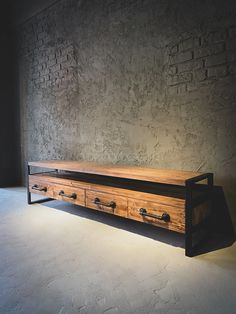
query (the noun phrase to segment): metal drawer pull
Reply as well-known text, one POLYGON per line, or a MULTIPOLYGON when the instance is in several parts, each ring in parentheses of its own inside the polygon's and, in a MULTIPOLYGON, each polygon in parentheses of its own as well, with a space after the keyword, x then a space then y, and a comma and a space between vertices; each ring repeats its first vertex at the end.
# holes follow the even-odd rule
POLYGON ((63 190, 62 189, 59 193, 60 196, 72 199, 76 199, 77 197, 76 193, 72 193, 71 195, 65 194, 63 190))
POLYGON ((47 192, 47 188, 45 187, 40 187, 36 184, 35 183, 32 187, 33 190, 35 190, 47 192))
POLYGON ((140 208, 139 210, 139 214, 143 216, 146 216, 151 217, 156 219, 166 221, 164 222, 169 222, 170 220, 170 215, 168 213, 164 213, 161 215, 160 216, 152 214, 147 213, 147 210, 144 208, 140 208))
POLYGON ((94 201, 95 204, 100 205, 107 207, 110 207, 114 209, 116 207, 116 203, 113 201, 112 201, 108 203, 107 203, 100 201, 100 200, 99 198, 95 198, 94 201))

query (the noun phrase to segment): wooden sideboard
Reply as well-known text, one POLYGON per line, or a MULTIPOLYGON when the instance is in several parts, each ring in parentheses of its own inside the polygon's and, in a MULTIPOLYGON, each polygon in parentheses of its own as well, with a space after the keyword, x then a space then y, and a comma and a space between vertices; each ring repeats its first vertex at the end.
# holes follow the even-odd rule
POLYGON ((194 250, 199 243, 198 231, 203 229, 211 215, 211 203, 213 184, 213 174, 209 173, 169 170, 163 170, 152 168, 136 167, 120 165, 107 165, 94 163, 73 161, 45 160, 43 161, 33 161, 28 163, 27 172, 28 181, 27 186, 28 204, 40 203, 54 199, 66 201, 78 205, 135 220, 167 229, 180 233, 185 234, 185 251, 187 256, 194 256, 194 250), (31 193, 35 193, 47 197, 32 202, 31 193))

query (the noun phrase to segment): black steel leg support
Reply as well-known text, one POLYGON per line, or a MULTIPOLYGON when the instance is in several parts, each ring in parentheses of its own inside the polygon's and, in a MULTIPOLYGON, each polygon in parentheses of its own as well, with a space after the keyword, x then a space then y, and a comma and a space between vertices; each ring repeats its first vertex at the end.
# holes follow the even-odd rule
POLYGON ((31 166, 27 165, 27 174, 26 178, 27 190, 27 202, 29 205, 37 203, 42 203, 53 200, 52 198, 46 198, 40 199, 33 201, 32 201, 31 197, 31 193, 29 189, 29 175, 31 174, 30 171, 30 167, 31 166))
POLYGON ((197 182, 207 179, 208 191, 208 197, 210 198, 211 206, 211 211, 212 213, 212 208, 213 186, 213 175, 212 173, 209 173, 198 176, 197 178, 190 179, 186 181, 186 196, 185 217, 185 255, 189 257, 194 257, 193 236, 192 236, 194 229, 192 224, 193 210, 194 204, 193 200, 192 191, 193 185, 197 182))
POLYGON ((191 182, 186 181, 186 201, 185 220, 185 254, 186 256, 191 257, 193 256, 192 237, 192 193, 191 182))

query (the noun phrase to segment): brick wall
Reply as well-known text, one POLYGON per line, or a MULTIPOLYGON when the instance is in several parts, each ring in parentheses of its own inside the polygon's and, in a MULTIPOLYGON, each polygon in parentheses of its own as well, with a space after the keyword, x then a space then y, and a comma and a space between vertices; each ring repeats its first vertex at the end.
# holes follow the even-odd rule
POLYGON ((216 183, 224 187, 232 215, 236 219, 235 209, 236 205, 235 191, 236 173, 235 129, 236 119, 235 95, 236 71, 235 23, 236 3, 232 1, 225 3, 219 1, 213 5, 211 1, 182 1, 140 0, 115 1, 111 0, 99 1, 62 0, 35 15, 20 26, 18 32, 19 94, 21 113, 21 148, 23 161, 48 158, 77 159, 117 163, 138 164, 164 168, 210 171, 215 173, 216 183))
POLYGON ((236 67, 236 26, 232 26, 217 29, 198 36, 192 36, 179 41, 169 48, 169 55, 167 84, 169 87, 169 91, 171 94, 180 93, 184 93, 199 89, 202 85, 211 83, 214 84, 214 81, 230 75, 235 75, 236 67))
POLYGON ((73 78, 76 77, 76 71, 77 67, 75 50, 71 41, 64 38, 57 39, 50 36, 50 29, 57 28, 57 22, 54 15, 61 14, 65 7, 64 5, 57 4, 47 11, 45 11, 35 17, 28 23, 24 24, 19 34, 18 40, 19 42, 19 54, 23 59, 27 59, 27 63, 29 67, 28 74, 30 80, 29 85, 32 91, 36 90, 49 88, 56 91, 68 88, 69 85, 74 82, 73 78))

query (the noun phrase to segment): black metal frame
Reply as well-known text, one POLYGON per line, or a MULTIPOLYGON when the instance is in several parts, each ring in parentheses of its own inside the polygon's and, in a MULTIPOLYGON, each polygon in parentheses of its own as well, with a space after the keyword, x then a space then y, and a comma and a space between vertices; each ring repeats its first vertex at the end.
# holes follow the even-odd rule
POLYGON ((203 224, 202 223, 198 225, 193 226, 192 222, 193 212, 194 207, 203 202, 204 200, 202 197, 200 198, 193 199, 192 193, 194 184, 203 180, 207 180, 208 193, 206 195, 206 200, 208 199, 210 201, 211 211, 212 213, 212 203, 213 181, 213 173, 206 173, 190 179, 186 180, 186 194, 185 217, 185 255, 189 257, 193 257, 197 245, 193 246, 193 233, 200 229, 201 228, 203 224))
MULTIPOLYGON (((33 201, 32 202, 31 193, 29 189, 29 175, 34 174, 38 174, 36 173, 31 173, 30 169, 30 165, 27 165, 27 174, 26 178, 27 190, 27 202, 29 205, 37 203, 43 203, 48 201, 55 200, 51 198, 46 198, 40 199, 33 201)), ((58 171, 56 170, 47 172, 46 173, 58 171)), ((44 172, 40 172, 38 173, 42 173, 44 172)))

